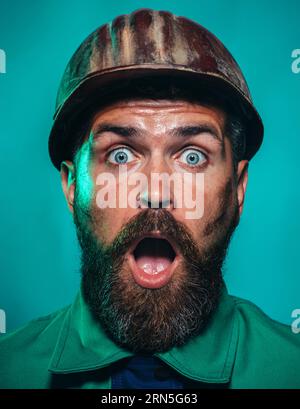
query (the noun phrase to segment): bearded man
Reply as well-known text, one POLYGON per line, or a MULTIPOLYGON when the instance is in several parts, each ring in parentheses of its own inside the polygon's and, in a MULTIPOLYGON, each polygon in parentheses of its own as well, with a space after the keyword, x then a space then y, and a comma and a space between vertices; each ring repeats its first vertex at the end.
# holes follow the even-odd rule
POLYGON ((247 85, 239 67, 229 52, 215 36, 195 22, 164 11, 141 9, 127 15, 122 15, 95 30, 79 47, 68 64, 59 89, 53 127, 49 139, 49 153, 54 166, 60 171, 63 190, 74 221, 81 250, 81 287, 72 305, 35 321, 0 340, 0 387, 5 388, 171 388, 175 389, 216 387, 233 388, 299 388, 300 341, 287 326, 273 321, 252 303, 229 295, 222 276, 222 267, 230 240, 242 214, 247 184, 248 164, 262 143, 263 127, 260 117, 253 105, 247 85), (174 181, 165 190, 163 182, 153 183, 152 175, 176 176, 183 183, 181 191, 174 181), (184 194, 204 211, 192 218, 184 194), (143 180, 137 186, 127 181, 129 177, 143 180), (104 174, 109 176, 105 189, 101 181, 104 174))

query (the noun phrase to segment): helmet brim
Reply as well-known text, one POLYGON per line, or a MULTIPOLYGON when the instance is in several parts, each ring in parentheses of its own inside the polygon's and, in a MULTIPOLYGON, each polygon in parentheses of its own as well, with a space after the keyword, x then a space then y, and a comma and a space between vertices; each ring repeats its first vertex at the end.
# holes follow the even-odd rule
POLYGON ((130 66, 113 68, 97 72, 92 75, 86 77, 83 81, 78 84, 57 109, 54 116, 54 122, 50 133, 49 142, 49 151, 50 157, 55 167, 59 170, 62 161, 67 160, 72 160, 73 147, 76 142, 73 137, 76 133, 74 127, 78 126, 79 117, 82 121, 82 113, 88 111, 95 95, 97 95, 97 100, 109 98, 116 88, 123 86, 126 81, 137 78, 160 76, 185 79, 191 82, 191 87, 195 86, 196 82, 204 84, 206 88, 216 90, 227 98, 231 105, 236 107, 236 112, 238 112, 245 127, 246 132, 245 139, 246 144, 245 149, 244 159, 250 160, 260 148, 263 139, 264 127, 260 116, 249 98, 244 94, 232 83, 216 73, 194 71, 183 66, 176 65, 168 66, 156 64, 143 64, 130 66))

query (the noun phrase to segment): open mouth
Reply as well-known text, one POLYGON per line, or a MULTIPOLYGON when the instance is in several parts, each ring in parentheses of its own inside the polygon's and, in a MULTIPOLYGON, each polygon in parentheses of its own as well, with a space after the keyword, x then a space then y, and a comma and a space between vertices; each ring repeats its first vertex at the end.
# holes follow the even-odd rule
POLYGON ((135 280, 140 286, 148 288, 158 288, 167 284, 170 280, 178 261, 178 255, 173 246, 168 239, 162 237, 158 234, 155 235, 144 237, 137 242, 129 257, 129 262, 132 273, 135 280))

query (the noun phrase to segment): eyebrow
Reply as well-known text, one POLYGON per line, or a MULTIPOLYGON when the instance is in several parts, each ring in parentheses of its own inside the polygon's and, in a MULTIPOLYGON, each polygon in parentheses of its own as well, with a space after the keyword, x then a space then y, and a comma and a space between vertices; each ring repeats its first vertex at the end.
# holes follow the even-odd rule
MULTIPOLYGON (((223 144, 222 137, 215 126, 209 123, 202 123, 200 124, 177 127, 171 130, 170 134, 175 137, 187 137, 194 136, 205 133, 210 135, 220 143, 223 144)), ((92 131, 93 135, 95 139, 99 137, 102 133, 111 132, 123 137, 137 137, 143 135, 143 130, 137 128, 126 126, 120 126, 115 124, 109 123, 103 123, 96 126, 92 131)))
POLYGON ((217 129, 214 125, 206 123, 196 124, 198 125, 187 126, 177 127, 171 131, 172 136, 179 137, 187 137, 205 133, 210 134, 213 138, 217 140, 221 143, 223 143, 222 137, 219 133, 217 129))
POLYGON ((138 136, 139 132, 138 129, 132 127, 124 126, 119 126, 114 124, 106 123, 105 123, 97 125, 92 131, 94 137, 98 137, 103 133, 107 132, 111 132, 124 137, 129 137, 138 136))

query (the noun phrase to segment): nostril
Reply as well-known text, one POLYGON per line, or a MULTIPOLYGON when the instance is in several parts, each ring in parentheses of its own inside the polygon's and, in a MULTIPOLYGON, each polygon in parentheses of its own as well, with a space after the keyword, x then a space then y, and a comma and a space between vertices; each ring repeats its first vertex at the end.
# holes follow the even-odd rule
POLYGON ((155 205, 157 205, 152 207, 159 208, 166 208, 170 206, 170 200, 168 199, 160 201, 157 203, 156 201, 155 205))
POLYGON ((140 197, 140 203, 142 207, 153 208, 166 208, 171 206, 171 202, 170 198, 160 199, 162 198, 157 197, 154 195, 150 197, 149 197, 147 192, 144 192, 140 197))
POLYGON ((166 200, 158 201, 153 200, 151 201, 147 200, 146 206, 150 208, 166 208, 170 206, 170 200, 166 200))

